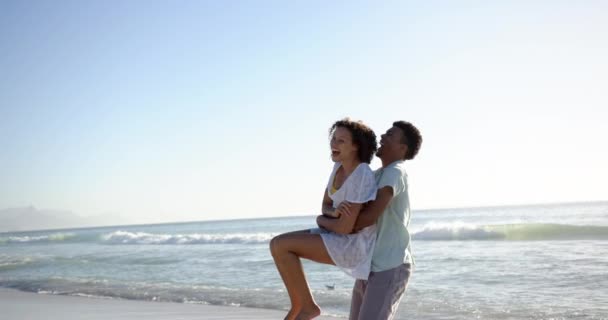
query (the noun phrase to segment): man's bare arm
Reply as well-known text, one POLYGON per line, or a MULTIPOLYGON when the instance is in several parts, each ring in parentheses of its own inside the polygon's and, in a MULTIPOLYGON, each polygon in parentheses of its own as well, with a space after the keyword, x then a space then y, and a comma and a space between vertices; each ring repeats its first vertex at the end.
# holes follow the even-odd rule
POLYGON ((376 199, 368 203, 359 214, 354 227, 354 231, 356 232, 366 227, 374 224, 388 206, 393 198, 393 190, 391 186, 387 186, 382 188, 377 191, 376 199))

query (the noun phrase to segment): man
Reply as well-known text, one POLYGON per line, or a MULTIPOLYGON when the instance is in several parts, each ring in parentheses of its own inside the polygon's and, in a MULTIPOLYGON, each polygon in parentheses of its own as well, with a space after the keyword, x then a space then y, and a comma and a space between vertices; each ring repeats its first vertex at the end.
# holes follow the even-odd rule
MULTIPOLYGON (((386 133, 381 136, 380 147, 376 154, 382 161, 382 167, 375 171, 378 188, 376 200, 369 203, 359 215, 354 230, 359 230, 376 222, 377 228, 377 237, 372 260, 371 272, 367 280, 356 280, 353 290, 351 303, 350 320, 388 320, 394 317, 399 303, 405 292, 411 273, 412 256, 410 249, 410 235, 408 231, 410 216, 407 176, 404 165, 406 160, 412 160, 417 154, 423 141, 418 129, 409 122, 397 121, 386 133)), ((348 203, 344 203, 344 207, 348 207, 348 203)))

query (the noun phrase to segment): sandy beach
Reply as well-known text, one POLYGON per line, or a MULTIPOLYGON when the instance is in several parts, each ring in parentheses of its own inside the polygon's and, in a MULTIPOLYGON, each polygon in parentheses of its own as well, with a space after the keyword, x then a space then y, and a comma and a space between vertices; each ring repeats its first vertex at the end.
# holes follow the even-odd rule
MULTIPOLYGON (((220 319, 224 320, 265 319, 283 319, 285 312, 273 310, 235 307, 171 303, 105 299, 69 296, 61 296, 32 293, 9 289, 0 289, 0 310, 2 310, 2 319, 17 319, 28 320, 48 319, 67 320, 73 319, 100 320, 114 319, 119 320, 135 319, 158 320, 220 319)), ((340 319, 338 318, 321 316, 316 319, 340 319)))

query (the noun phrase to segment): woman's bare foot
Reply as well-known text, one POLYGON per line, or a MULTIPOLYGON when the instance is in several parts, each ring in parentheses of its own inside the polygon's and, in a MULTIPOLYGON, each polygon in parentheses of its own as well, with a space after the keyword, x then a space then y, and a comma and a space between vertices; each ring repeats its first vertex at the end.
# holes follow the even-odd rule
POLYGON ((299 312, 300 312, 300 308, 298 308, 292 307, 289 311, 287 315, 285 316, 284 320, 296 320, 296 318, 299 312))
POLYGON ((296 320, 308 320, 313 319, 321 314, 321 310, 318 305, 314 304, 312 305, 303 307, 297 315, 296 320))

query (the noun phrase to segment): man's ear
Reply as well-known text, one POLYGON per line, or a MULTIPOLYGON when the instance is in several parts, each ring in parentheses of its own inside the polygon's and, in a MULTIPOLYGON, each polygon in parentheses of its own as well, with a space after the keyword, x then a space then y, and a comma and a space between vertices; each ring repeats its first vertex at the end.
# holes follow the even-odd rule
POLYGON ((401 158, 405 159, 407 155, 407 153, 409 149, 407 144, 401 144, 401 149, 403 152, 403 157, 401 158))

